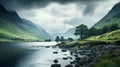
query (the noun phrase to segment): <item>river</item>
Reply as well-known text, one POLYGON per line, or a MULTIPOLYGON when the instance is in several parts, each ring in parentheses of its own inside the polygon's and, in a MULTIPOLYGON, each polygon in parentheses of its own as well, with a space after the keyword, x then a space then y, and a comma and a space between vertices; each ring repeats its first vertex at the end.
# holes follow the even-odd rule
MULTIPOLYGON (((29 49, 31 52, 30 53, 25 55, 26 56, 20 56, 23 57, 16 61, 16 63, 11 67, 50 67, 52 63, 53 65, 54 63, 53 61, 56 59, 57 59, 59 64, 61 64, 62 67, 63 67, 71 62, 73 59, 68 58, 67 60, 64 60, 63 57, 71 57, 75 58, 72 56, 71 56, 69 51, 67 49, 67 52, 62 52, 60 48, 56 47, 52 47, 57 44, 55 43, 57 42, 19 42, 15 43, 0 43, 1 46, 0 47, 5 47, 6 49, 6 46, 4 45, 11 45, 7 47, 8 48, 12 46, 17 47, 23 48, 25 49, 29 49), (59 52, 56 54, 52 53, 54 52, 59 52), (48 47, 49 46, 51 47, 48 47)), ((10 67, 9 65, 8 67, 10 67)))

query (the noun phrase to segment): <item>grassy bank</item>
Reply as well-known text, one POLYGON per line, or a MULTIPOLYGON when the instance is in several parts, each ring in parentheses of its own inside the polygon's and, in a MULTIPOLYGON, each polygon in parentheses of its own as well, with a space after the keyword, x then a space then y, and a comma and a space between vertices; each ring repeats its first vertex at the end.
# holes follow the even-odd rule
MULTIPOLYGON (((93 49, 97 49, 99 53, 100 52, 101 52, 100 56, 101 54, 101 56, 97 58, 96 57, 95 63, 94 61, 91 67, 120 67, 120 48, 116 49, 117 48, 113 49, 112 48, 112 47, 107 49, 107 50, 103 48, 106 48, 107 45, 109 47, 110 45, 118 47, 120 46, 120 29, 118 30, 117 30, 110 32, 100 35, 96 36, 92 36, 82 40, 76 40, 71 42, 67 42, 65 43, 67 47, 73 48, 79 50, 79 49, 82 50, 86 50, 86 48, 87 46, 89 50, 93 49), (102 51, 104 52, 102 53, 101 51, 102 51)), ((95 52, 97 52, 96 50, 95 52)))
POLYGON ((85 40, 96 41, 101 41, 111 43, 116 43, 114 42, 120 40, 120 30, 114 30, 116 31, 109 32, 102 35, 97 36, 93 36, 85 39, 85 40))
POLYGON ((96 61, 97 62, 93 64, 92 67, 120 67, 120 50, 115 50, 111 52, 107 52, 102 55, 102 57, 97 59, 96 61))
POLYGON ((117 30, 110 32, 97 36, 92 36, 82 40, 76 40, 72 42, 66 42, 66 45, 71 46, 69 45, 74 45, 75 49, 76 47, 79 48, 83 47, 82 46, 90 44, 94 45, 105 44, 116 44, 117 41, 120 41, 120 29, 118 30, 117 30), (80 47, 80 46, 81 46, 81 47, 80 47))

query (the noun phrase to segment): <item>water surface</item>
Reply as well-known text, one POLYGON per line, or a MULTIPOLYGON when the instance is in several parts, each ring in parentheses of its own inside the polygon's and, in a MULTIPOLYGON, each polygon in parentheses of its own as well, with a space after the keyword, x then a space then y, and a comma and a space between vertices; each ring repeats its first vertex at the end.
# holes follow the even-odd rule
POLYGON ((55 43, 57 42, 27 42, 21 43, 23 42, 19 43, 18 42, 16 43, 0 43, 0 44, 4 44, 11 45, 8 47, 12 47, 12 46, 16 47, 20 47, 25 49, 29 49, 31 52, 32 50, 32 52, 26 55, 17 61, 16 62, 14 66, 15 67, 50 67, 51 65, 52 63, 53 65, 53 60, 57 59, 59 62, 57 62, 63 66, 61 67, 63 67, 68 64, 71 62, 69 61, 73 61, 69 58, 67 59, 69 60, 63 60, 63 56, 64 57, 73 57, 71 56, 69 51, 65 52, 62 52, 60 48, 56 47, 57 48, 53 48, 51 47, 57 44, 55 43), (58 52, 58 54, 53 54, 53 52, 58 52), (46 46, 52 46, 50 47, 46 48, 46 46))

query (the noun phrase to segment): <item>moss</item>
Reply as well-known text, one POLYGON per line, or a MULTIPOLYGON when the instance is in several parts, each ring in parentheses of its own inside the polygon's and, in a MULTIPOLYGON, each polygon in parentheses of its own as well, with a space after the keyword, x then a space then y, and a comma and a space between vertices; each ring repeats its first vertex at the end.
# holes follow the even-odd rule
POLYGON ((84 39, 86 40, 93 41, 100 41, 108 43, 113 43, 111 44, 116 43, 114 42, 120 40, 120 29, 118 30, 117 30, 103 34, 103 35, 96 36, 92 36, 88 38, 84 39))
POLYGON ((119 67, 120 65, 120 50, 115 50, 111 52, 112 53, 108 52, 103 54, 102 57, 97 60, 96 63, 95 63, 91 66, 96 67, 119 67), (117 54, 117 55, 116 56, 116 54, 117 54))

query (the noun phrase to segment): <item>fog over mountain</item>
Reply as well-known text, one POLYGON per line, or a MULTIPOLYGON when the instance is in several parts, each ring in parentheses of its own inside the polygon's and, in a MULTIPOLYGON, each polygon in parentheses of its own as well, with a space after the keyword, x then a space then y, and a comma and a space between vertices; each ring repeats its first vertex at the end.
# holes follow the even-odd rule
POLYGON ((93 25, 107 14, 108 12, 113 6, 114 5, 120 1, 118 0, 0 0, 0 4, 4 5, 5 7, 6 8, 10 10, 14 10, 18 13, 20 17, 25 18, 39 25, 48 32, 52 34, 53 33, 61 33, 65 32, 69 29, 81 24, 85 24, 90 27, 93 25), (104 11, 103 9, 104 7, 104 11))
POLYGON ((43 29, 39 26, 35 24, 28 20, 24 19, 20 17, 19 16, 15 11, 10 11, 4 8, 4 6, 0 5, 0 40, 6 41, 7 40, 14 40, 18 41, 16 40, 27 41, 39 41, 37 40, 42 41, 45 39, 51 38, 51 36, 43 29))

